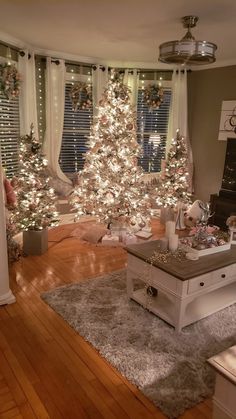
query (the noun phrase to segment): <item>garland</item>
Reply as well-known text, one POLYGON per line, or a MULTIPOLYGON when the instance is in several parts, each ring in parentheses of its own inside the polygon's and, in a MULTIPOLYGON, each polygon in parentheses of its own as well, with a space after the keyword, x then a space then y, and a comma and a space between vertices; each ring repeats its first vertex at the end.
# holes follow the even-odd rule
POLYGON ((150 110, 157 109, 158 109, 161 104, 163 101, 163 97, 164 93, 163 91, 158 85, 150 84, 144 90, 144 100, 145 102, 148 106, 150 110))
POLYGON ((83 82, 79 82, 74 85, 73 85, 71 90, 69 94, 72 104, 73 111, 77 111, 79 109, 87 109, 91 108, 92 104, 92 90, 91 85, 89 85, 83 82))
POLYGON ((14 65, 10 65, 6 63, 4 64, 0 64, 0 89, 7 99, 10 100, 14 98, 18 97, 20 90, 20 75, 14 65))

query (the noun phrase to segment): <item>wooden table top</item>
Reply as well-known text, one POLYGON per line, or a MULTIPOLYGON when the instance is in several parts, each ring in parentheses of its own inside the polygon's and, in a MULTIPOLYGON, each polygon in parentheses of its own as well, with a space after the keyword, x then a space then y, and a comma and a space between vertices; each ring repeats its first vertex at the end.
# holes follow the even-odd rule
MULTIPOLYGON (((224 251, 200 257, 199 259, 194 261, 192 260, 184 259, 180 261, 173 257, 166 263, 157 261, 152 264, 162 270, 184 281, 207 273, 230 265, 236 263, 236 245, 232 245, 231 249, 224 251)), ((131 254, 137 257, 142 260, 150 263, 149 260, 153 253, 158 250, 159 239, 154 241, 148 242, 140 244, 136 244, 130 245, 125 248, 129 254, 131 254)))

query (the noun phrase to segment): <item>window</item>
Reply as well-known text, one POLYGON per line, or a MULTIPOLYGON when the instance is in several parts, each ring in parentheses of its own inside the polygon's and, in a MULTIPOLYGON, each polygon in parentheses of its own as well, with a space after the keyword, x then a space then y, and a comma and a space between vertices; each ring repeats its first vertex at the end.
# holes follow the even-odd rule
MULTIPOLYGON (((142 150, 142 156, 138 161, 146 173, 161 172, 161 161, 165 156, 166 143, 168 126, 170 102, 171 100, 171 82, 172 72, 159 73, 147 72, 141 76, 145 77, 145 81, 141 79, 138 93, 137 116, 137 139, 141 146, 142 150), (164 99, 159 109, 150 111, 144 100, 143 89, 144 83, 148 84, 152 84, 157 77, 162 80, 164 91, 164 99)), ((86 150, 87 152, 87 143, 93 121, 93 112, 92 108, 89 109, 73 111, 71 100, 69 96, 71 88, 76 81, 83 81, 91 84, 90 68, 85 66, 67 65, 67 81, 65 87, 65 108, 63 134, 61 150, 59 161, 61 169, 68 177, 72 178, 73 174, 83 169, 86 150)))
POLYGON ((82 75, 74 74, 74 66, 70 66, 70 73, 68 73, 68 79, 65 85, 65 107, 64 120, 62 144, 59 161, 61 169, 68 177, 72 178, 73 174, 83 169, 84 163, 84 156, 87 150, 87 143, 90 132, 90 128, 92 123, 93 113, 93 109, 92 107, 88 109, 73 111, 72 104, 69 94, 73 84, 77 81, 83 81, 87 83, 91 83, 90 70, 83 68, 84 72, 86 71, 88 75, 82 75))
POLYGON ((18 171, 18 143, 20 135, 19 105, 19 100, 20 99, 16 98, 9 100, 0 92, 0 143, 1 149, 2 165, 6 172, 6 176, 11 179, 18 171))
MULTIPOLYGON (((171 100, 171 87, 164 87, 164 99, 159 109, 150 110, 144 100, 144 90, 140 87, 138 92, 137 115, 137 140, 141 146, 142 152, 139 162, 143 169, 146 173, 161 172, 161 160, 165 158, 166 143, 168 126, 170 102, 171 100)), ((151 80, 149 84, 153 83, 151 80)))

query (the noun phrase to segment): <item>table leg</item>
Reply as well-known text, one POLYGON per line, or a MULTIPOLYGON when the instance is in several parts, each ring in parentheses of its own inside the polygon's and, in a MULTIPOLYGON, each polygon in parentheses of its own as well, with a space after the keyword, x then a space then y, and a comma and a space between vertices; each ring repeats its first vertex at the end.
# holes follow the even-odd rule
POLYGON ((184 323, 185 317, 186 302, 185 301, 178 298, 176 298, 175 307, 175 317, 176 315, 175 328, 176 332, 181 332, 184 323))

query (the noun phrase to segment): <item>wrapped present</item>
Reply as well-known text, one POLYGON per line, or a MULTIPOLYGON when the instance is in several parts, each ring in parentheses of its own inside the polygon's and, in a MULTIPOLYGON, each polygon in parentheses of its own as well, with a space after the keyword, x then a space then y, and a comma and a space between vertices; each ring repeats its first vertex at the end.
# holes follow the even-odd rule
POLYGON ((115 235, 104 235, 102 239, 102 244, 105 245, 112 245, 112 246, 120 244, 119 243, 119 237, 115 235))
POLYGON ((123 237, 123 242, 125 245, 132 244, 136 244, 138 240, 136 236, 134 234, 130 233, 126 233, 123 237))

